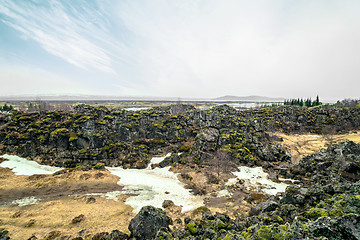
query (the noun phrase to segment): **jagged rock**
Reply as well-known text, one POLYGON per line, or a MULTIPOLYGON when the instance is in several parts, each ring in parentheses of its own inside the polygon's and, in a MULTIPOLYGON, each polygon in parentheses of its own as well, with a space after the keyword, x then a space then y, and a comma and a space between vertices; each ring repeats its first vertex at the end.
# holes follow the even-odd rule
POLYGON ((131 237, 133 237, 136 239, 141 239, 148 240, 153 239, 156 235, 159 229, 162 228, 168 229, 169 223, 170 225, 171 220, 162 209, 151 206, 144 206, 140 211, 130 222, 128 229, 129 229, 131 233, 131 237))
POLYGON ((346 215, 335 220, 328 217, 320 218, 310 226, 312 232, 315 237, 325 237, 329 239, 342 239, 355 240, 360 239, 360 215, 346 215))
POLYGON ((205 220, 215 220, 215 216, 210 212, 206 211, 202 211, 202 219, 205 220))
POLYGON ((97 202, 95 201, 97 200, 93 197, 90 197, 86 198, 86 203, 89 204, 97 202))
POLYGON ((219 134, 219 130, 215 128, 208 128, 204 129, 199 133, 197 137, 201 140, 203 141, 212 142, 216 142, 218 140, 219 134))
POLYGON ((171 233, 168 228, 160 228, 156 235, 155 240, 172 240, 174 239, 171 233))
POLYGON ((56 239, 61 236, 61 232, 59 231, 52 231, 48 233, 47 233, 44 239, 47 240, 51 240, 56 239))
POLYGON ((164 200, 162 204, 162 205, 163 208, 167 208, 173 206, 174 204, 174 202, 170 200, 164 200))
POLYGON ((72 219, 71 223, 74 224, 80 223, 81 222, 85 220, 85 216, 82 214, 80 214, 80 215, 72 219))
POLYGON ((25 225, 26 228, 33 226, 36 222, 36 220, 34 219, 30 219, 25 225))
POLYGON ((187 232, 182 230, 176 229, 173 231, 173 236, 174 238, 183 239, 189 236, 190 234, 187 232))
POLYGON ((308 190, 307 188, 304 188, 300 186, 289 186, 286 190, 285 194, 281 201, 284 203, 288 203, 295 204, 303 205, 305 202, 307 196, 308 190))
POLYGON ((92 240, 105 240, 106 238, 109 234, 106 232, 102 232, 100 233, 96 233, 92 238, 92 240))
POLYGON ((10 240, 10 237, 8 236, 9 232, 6 230, 0 230, 0 240, 10 240))
POLYGON ((109 235, 107 239, 110 240, 126 240, 130 237, 128 235, 118 230, 113 230, 109 235))
POLYGON ((277 207, 278 209, 279 205, 278 203, 274 201, 268 200, 269 201, 262 202, 257 205, 250 210, 249 214, 250 216, 257 215, 261 212, 265 212, 274 211, 277 207))

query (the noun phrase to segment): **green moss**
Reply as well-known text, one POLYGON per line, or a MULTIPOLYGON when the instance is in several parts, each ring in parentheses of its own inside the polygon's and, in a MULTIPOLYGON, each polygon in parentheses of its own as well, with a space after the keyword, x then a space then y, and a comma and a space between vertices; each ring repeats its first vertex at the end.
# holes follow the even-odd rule
POLYGON ((46 136, 42 135, 37 138, 40 142, 40 143, 44 143, 46 140, 46 136))
POLYGON ((132 125, 129 123, 123 123, 122 126, 128 128, 132 128, 132 125))
POLYGON ((96 124, 105 125, 106 125, 106 122, 104 120, 100 120, 96 122, 98 123, 96 124))
POLYGON ((86 153, 88 150, 89 149, 85 148, 78 151, 80 152, 78 153, 82 154, 86 153))
POLYGON ((336 208, 332 208, 329 212, 329 215, 335 217, 339 217, 343 215, 344 214, 343 210, 339 207, 334 207, 336 208))
POLYGON ((281 227, 283 231, 287 231, 288 230, 286 225, 280 225, 280 227, 281 227))
POLYGON ((193 222, 191 222, 187 224, 187 228, 192 235, 196 234, 197 232, 196 224, 193 222))
POLYGON ((245 239, 246 240, 250 240, 252 235, 252 233, 247 231, 243 231, 241 234, 245 239))
POLYGON ((233 235, 231 234, 227 234, 224 238, 223 240, 232 240, 233 239, 233 235))
POLYGON ((272 232, 269 228, 268 226, 261 226, 261 227, 256 233, 258 236, 260 240, 270 240, 274 239, 272 237, 272 232))
POLYGON ((57 135, 60 135, 65 136, 69 134, 69 130, 65 128, 59 128, 57 129, 52 132, 51 132, 50 136, 53 137, 57 135))
POLYGON ((83 123, 89 120, 90 118, 91 120, 91 116, 83 115, 85 116, 82 116, 75 122, 79 123, 83 123))
POLYGON ((94 169, 104 169, 105 168, 105 164, 103 163, 97 163, 94 167, 94 169))
POLYGON ((268 223, 272 222, 272 218, 268 217, 265 217, 262 219, 265 224, 270 224, 268 223))
POLYGON ((203 212, 211 213, 209 212, 211 212, 207 207, 203 206, 201 207, 199 207, 194 210, 192 214, 192 216, 198 215, 199 214, 203 212))
POLYGON ((304 225, 303 223, 302 228, 306 230, 309 229, 309 226, 305 224, 304 225))
POLYGON ((190 150, 192 146, 189 144, 185 144, 181 146, 179 150, 181 151, 179 152, 188 152, 190 150))
POLYGON ((69 141, 77 140, 78 138, 77 134, 73 132, 71 132, 70 135, 69 141))
POLYGON ((31 121, 34 119, 30 116, 22 116, 17 120, 24 121, 31 121))
POLYGON ((316 219, 320 217, 324 217, 329 216, 329 215, 326 209, 322 208, 313 208, 309 209, 306 213, 307 216, 311 218, 316 219))

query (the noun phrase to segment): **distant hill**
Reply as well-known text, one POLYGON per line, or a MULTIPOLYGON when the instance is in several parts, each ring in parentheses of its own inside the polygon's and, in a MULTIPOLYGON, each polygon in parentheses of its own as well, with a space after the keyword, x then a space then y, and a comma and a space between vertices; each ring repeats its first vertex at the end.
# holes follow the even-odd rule
POLYGON ((262 96, 243 96, 245 97, 227 95, 225 96, 219 97, 212 100, 219 101, 253 101, 262 102, 260 101, 269 102, 279 102, 284 101, 284 98, 274 98, 262 96))

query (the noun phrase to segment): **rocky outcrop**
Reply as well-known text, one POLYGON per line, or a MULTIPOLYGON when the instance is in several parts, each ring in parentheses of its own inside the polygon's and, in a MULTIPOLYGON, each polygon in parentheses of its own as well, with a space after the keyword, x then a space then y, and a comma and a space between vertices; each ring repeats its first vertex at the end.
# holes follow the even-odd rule
POLYGON ((131 233, 131 237, 133 237, 136 239, 147 240, 154 239, 160 229, 163 231, 168 231, 169 224, 171 223, 171 220, 162 209, 157 208, 150 206, 144 206, 140 211, 131 221, 128 227, 131 233))
POLYGON ((342 132, 359 129, 360 125, 360 108, 356 107, 351 108, 347 107, 323 105, 314 107, 288 106, 269 107, 244 111, 243 114, 260 120, 265 125, 267 130, 273 131, 273 130, 286 132, 289 133, 295 133, 310 132, 318 134, 333 134, 337 132, 342 132))
MULTIPOLYGON (((268 144, 269 138, 264 132, 264 126, 260 120, 255 120, 227 105, 217 106, 208 110, 197 110, 189 105, 181 105, 159 108, 153 108, 137 112, 121 110, 110 110, 104 107, 92 107, 85 105, 77 105, 72 112, 53 111, 37 113, 29 113, 13 112, 11 115, 0 117, 0 149, 2 153, 10 153, 29 158, 35 158, 45 164, 54 165, 63 167, 83 165, 93 167, 98 163, 102 163, 107 166, 121 166, 125 168, 145 168, 152 155, 165 151, 184 152, 189 154, 180 157, 189 159, 190 154, 196 164, 203 163, 206 159, 211 158, 213 153, 219 150, 229 153, 236 163, 247 164, 256 160, 276 162, 277 161, 284 161, 284 151, 278 146, 268 144)), ((174 159, 178 163, 187 163, 179 159, 174 159)))

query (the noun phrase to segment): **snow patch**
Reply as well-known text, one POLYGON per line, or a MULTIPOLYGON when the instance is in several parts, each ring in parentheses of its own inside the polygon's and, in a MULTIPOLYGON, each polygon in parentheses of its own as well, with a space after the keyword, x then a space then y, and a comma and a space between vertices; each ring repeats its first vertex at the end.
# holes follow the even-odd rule
POLYGON ((161 162, 167 157, 171 156, 171 153, 168 153, 168 154, 162 157, 153 157, 150 162, 148 166, 147 165, 147 169, 151 169, 151 165, 154 164, 159 164, 161 162))
POLYGON ((97 196, 104 197, 104 198, 118 202, 118 196, 122 194, 124 194, 124 192, 122 191, 111 191, 113 192, 101 193, 89 193, 84 195, 91 196, 97 196))
POLYGON ((32 196, 33 197, 28 197, 21 199, 19 199, 12 201, 10 205, 16 205, 20 206, 20 207, 29 205, 38 204, 40 201, 41 200, 37 198, 32 196))
MULTIPOLYGON (((109 167, 108 170, 113 174, 120 177, 118 184, 124 187, 121 194, 133 194, 137 196, 131 196, 124 202, 134 208, 134 212, 138 212, 143 206, 150 205, 161 208, 164 200, 172 200, 177 205, 181 206, 183 212, 189 211, 201 206, 203 206, 203 197, 194 196, 189 189, 184 189, 184 184, 179 181, 176 174, 170 171, 170 167, 150 169, 124 169, 120 167, 109 167)), ((151 163, 159 161, 159 158, 151 161, 151 163)))
POLYGON ((139 111, 149 109, 149 107, 132 107, 130 108, 124 108, 124 110, 129 111, 139 111))
POLYGON ((232 196, 232 194, 226 189, 224 189, 217 192, 217 197, 225 197, 232 196))
POLYGON ((240 172, 232 172, 237 178, 233 178, 228 181, 227 185, 233 184, 235 183, 237 179, 240 179, 245 180, 245 186, 249 189, 247 190, 253 189, 264 192, 267 194, 271 195, 275 195, 279 192, 285 192, 286 188, 289 184, 281 183, 277 183, 272 181, 268 179, 268 174, 264 172, 262 168, 258 167, 252 168, 244 166, 240 166, 242 167, 238 167, 239 171, 240 172))
POLYGON ((44 165, 40 165, 40 164, 34 161, 14 155, 10 155, 6 154, 1 156, 0 157, 7 159, 7 160, 1 163, 0 167, 6 168, 10 168, 16 175, 25 175, 44 174, 52 174, 62 169, 62 168, 44 165))

